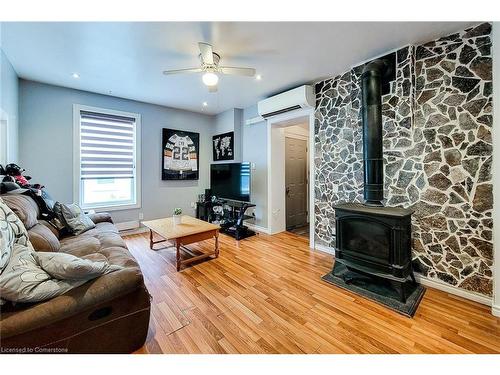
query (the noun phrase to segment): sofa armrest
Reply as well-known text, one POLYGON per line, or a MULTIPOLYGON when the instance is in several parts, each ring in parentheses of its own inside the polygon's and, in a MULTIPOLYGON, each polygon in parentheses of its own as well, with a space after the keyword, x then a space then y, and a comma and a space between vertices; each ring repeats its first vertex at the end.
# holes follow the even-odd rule
POLYGON ((101 212, 99 213, 93 213, 88 215, 90 218, 94 223, 95 224, 105 222, 113 223, 112 219, 109 213, 105 212, 101 212))

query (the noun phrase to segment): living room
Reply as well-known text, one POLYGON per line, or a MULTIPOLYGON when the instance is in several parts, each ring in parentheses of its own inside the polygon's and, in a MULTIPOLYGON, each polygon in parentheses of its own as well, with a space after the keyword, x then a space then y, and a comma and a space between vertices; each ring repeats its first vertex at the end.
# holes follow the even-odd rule
MULTIPOLYGON (((444 21, 429 20, 423 15, 414 23, 395 13, 390 22, 371 17, 365 22, 300 18, 300 14, 284 19, 218 22, 220 18, 160 19, 154 16, 87 17, 77 21, 69 14, 26 17, 14 5, 8 18, 0 15, 1 46, 0 163, 2 242, 0 284, 0 346, 2 354, 398 354, 496 354, 500 352, 500 250, 495 237, 500 197, 496 182, 498 165, 494 127, 499 120, 494 108, 498 104, 500 27, 490 14, 457 14, 444 21)), ((240 19, 229 13, 225 20, 240 19)))

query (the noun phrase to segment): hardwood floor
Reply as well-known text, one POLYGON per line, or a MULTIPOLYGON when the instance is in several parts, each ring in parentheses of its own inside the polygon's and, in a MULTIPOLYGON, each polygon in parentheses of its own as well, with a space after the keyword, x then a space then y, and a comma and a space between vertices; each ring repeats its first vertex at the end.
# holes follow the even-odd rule
MULTIPOLYGON (((130 250, 139 261, 149 290, 153 297, 150 330, 146 344, 138 353, 496 353, 500 352, 500 320, 491 315, 489 307, 428 288, 414 318, 410 319, 363 298, 323 282, 320 278, 332 268, 332 255, 309 250, 307 239, 286 232, 272 236, 261 234, 239 242, 224 235, 219 236, 221 248, 219 258, 190 266, 176 273, 174 247, 156 251, 150 250, 147 234, 133 235, 125 238, 130 250)), ((214 243, 210 240, 191 248, 211 250, 214 243)))

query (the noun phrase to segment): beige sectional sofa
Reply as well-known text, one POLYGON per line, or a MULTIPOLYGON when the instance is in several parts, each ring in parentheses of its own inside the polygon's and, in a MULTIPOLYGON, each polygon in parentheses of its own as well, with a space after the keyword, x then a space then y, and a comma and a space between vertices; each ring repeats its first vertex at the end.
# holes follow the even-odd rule
POLYGON ((144 344, 148 330, 150 311, 150 296, 145 286, 142 274, 138 264, 127 248, 108 214, 104 213, 91 215, 96 227, 78 236, 69 235, 65 236, 48 223, 40 219, 40 212, 36 203, 31 197, 17 194, 7 194, 1 196, 3 200, 16 214, 26 227, 32 244, 36 251, 58 251, 80 256, 96 253, 104 255, 110 264, 120 265, 124 268, 93 280, 60 296, 44 302, 32 304, 7 304, 0 307, 0 348, 3 353, 14 352, 128 353, 138 349, 144 344))

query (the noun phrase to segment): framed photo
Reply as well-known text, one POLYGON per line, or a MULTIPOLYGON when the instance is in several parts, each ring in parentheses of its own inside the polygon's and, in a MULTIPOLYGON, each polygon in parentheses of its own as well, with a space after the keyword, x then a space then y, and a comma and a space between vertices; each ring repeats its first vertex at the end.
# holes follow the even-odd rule
POLYGON ((225 133, 213 136, 213 161, 230 160, 234 160, 234 132, 225 133))
POLYGON ((162 180, 199 180, 199 133, 163 128, 162 131, 162 180))

